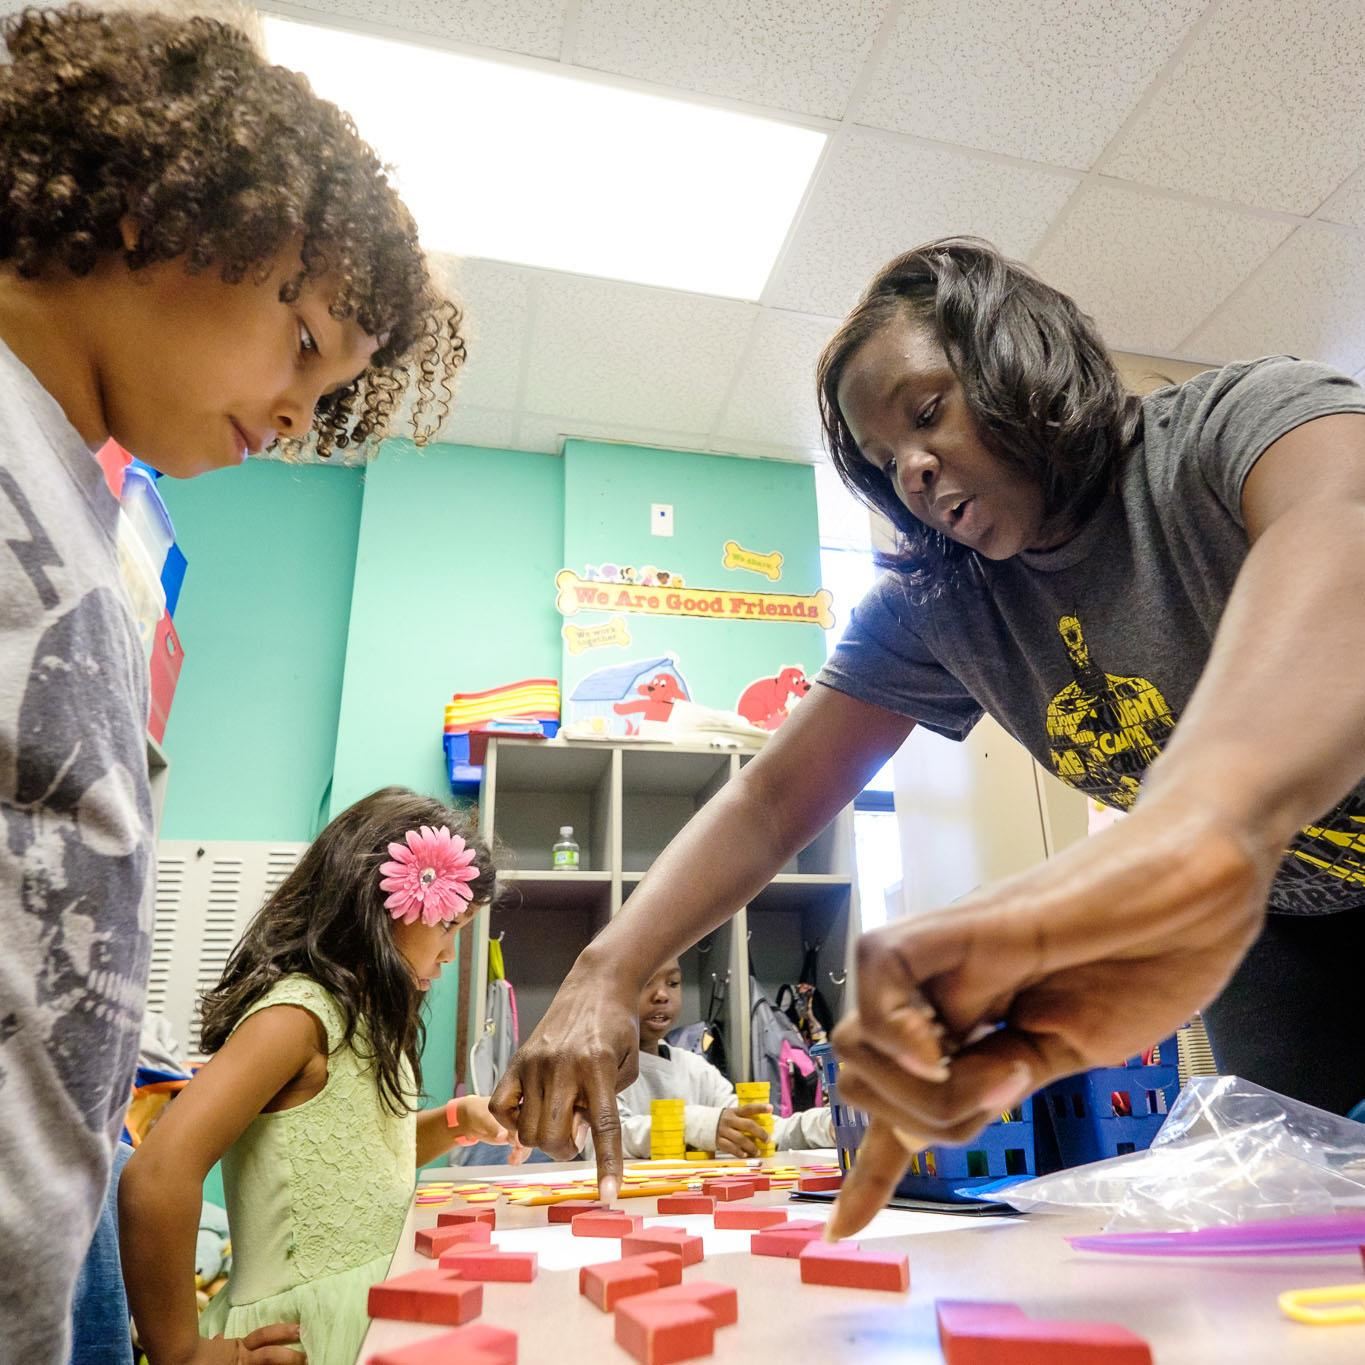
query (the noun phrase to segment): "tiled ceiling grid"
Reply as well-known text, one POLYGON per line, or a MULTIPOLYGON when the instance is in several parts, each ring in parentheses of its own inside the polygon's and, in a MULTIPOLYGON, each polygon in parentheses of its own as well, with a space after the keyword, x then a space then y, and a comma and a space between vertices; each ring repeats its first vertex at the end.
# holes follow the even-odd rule
MULTIPOLYGON (((800 121, 827 130, 831 138, 760 301, 742 302, 477 260, 450 264, 469 312, 472 356, 445 440, 553 452, 566 434, 783 458, 813 459, 820 446, 812 376, 819 349, 870 274, 889 257, 925 238, 951 232, 985 235, 1079 299, 1116 350, 1209 364, 1282 350, 1365 374, 1365 0, 942 0, 317 0, 271 4, 273 12, 505 58, 800 121)), ((460 138, 478 136, 477 116, 453 99, 449 174, 458 176, 460 138)))

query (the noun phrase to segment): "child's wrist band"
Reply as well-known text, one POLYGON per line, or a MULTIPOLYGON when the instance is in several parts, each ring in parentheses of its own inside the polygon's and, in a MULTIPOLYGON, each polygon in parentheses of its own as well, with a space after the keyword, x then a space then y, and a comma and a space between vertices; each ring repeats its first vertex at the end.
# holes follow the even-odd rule
MULTIPOLYGON (((445 1107, 446 1121, 448 1128, 454 1129, 460 1127, 460 1118, 458 1110, 459 1097, 449 1100, 445 1107)), ((455 1136, 455 1144, 461 1146, 470 1146, 476 1144, 480 1140, 477 1136, 467 1135, 455 1136)))

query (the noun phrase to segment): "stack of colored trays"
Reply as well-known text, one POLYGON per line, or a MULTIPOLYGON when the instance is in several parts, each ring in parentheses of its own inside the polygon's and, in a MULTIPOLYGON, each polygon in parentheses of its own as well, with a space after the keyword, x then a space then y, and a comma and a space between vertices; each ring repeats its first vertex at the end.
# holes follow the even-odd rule
MULTIPOLYGON (((736 1092, 739 1108, 754 1104, 770 1104, 771 1082, 742 1082, 736 1085, 736 1092)), ((776 1150, 773 1140, 774 1115, 770 1112, 753 1116, 754 1120, 764 1129, 768 1136, 766 1142, 759 1147, 759 1156, 773 1156, 776 1150)))
POLYGON ((650 1157, 655 1160, 684 1160, 686 1151, 684 1131, 684 1115, 685 1103, 683 1099, 655 1099, 651 1103, 650 1157))

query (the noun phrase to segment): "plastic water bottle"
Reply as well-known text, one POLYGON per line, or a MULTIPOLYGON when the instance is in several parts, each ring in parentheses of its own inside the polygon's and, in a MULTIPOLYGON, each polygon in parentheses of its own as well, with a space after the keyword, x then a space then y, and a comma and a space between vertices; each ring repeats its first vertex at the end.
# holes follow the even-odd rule
POLYGON ((552 846, 552 868, 557 871, 578 870, 580 865, 580 847, 573 837, 573 826, 564 826, 559 829, 559 841, 552 846))

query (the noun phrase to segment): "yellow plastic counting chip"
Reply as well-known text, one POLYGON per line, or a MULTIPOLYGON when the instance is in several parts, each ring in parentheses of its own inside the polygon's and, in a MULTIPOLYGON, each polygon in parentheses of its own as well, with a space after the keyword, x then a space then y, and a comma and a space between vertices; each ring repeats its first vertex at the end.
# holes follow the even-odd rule
POLYGON ((1282 1312, 1293 1320, 1310 1325, 1365 1324, 1365 1282, 1338 1286, 1291 1290, 1280 1294, 1278 1301, 1282 1312))

